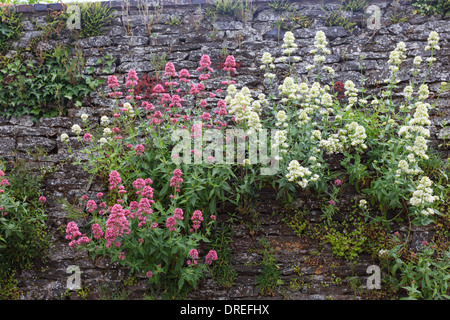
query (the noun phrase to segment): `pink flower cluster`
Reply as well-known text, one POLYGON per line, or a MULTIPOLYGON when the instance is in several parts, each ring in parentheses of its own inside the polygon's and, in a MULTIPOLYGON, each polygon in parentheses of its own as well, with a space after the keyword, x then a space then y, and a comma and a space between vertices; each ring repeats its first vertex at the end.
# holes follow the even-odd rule
POLYGON ((65 238, 68 240, 71 240, 69 244, 69 247, 71 247, 75 244, 79 245, 83 243, 88 243, 92 240, 85 235, 86 234, 81 234, 77 225, 75 222, 69 222, 67 226, 66 227, 66 232, 67 234, 65 238), (75 238, 79 237, 78 238, 78 239, 75 238))
POLYGON ((137 156, 141 156, 144 153, 145 149, 143 145, 141 144, 137 144, 134 149, 135 151, 137 156))
POLYGON ((204 219, 203 220, 202 212, 200 210, 196 210, 195 212, 194 210, 193 217, 192 215, 191 219, 193 222, 193 229, 197 230, 198 229, 200 228, 201 223, 204 219))
POLYGON ((209 265, 213 264, 212 263, 212 261, 216 261, 218 259, 217 252, 214 250, 210 250, 206 256, 205 259, 205 263, 209 265))
MULTIPOLYGON (((181 178, 182 174, 182 172, 180 169, 176 169, 173 171, 173 175, 171 179, 170 180, 170 187, 175 187, 175 192, 180 192, 180 185, 183 181, 183 178, 181 178)), ((174 194, 169 197, 174 198, 174 194)))
POLYGON ((114 170, 110 172, 109 179, 110 186, 109 189, 112 190, 118 186, 121 182, 122 180, 119 174, 116 170, 114 170))
POLYGON ((195 265, 197 264, 197 260, 199 255, 197 250, 195 249, 191 249, 189 253, 189 255, 193 260, 191 263, 191 260, 187 260, 187 265, 190 265, 192 263, 195 265))
POLYGON ((236 71, 236 62, 234 56, 230 55, 229 56, 228 55, 224 64, 223 70, 228 71, 231 73, 237 72, 236 71))
POLYGON ((131 87, 139 85, 138 84, 138 80, 139 80, 136 73, 132 68, 128 73, 125 86, 127 87, 131 87))
POLYGON ((116 204, 110 209, 110 214, 105 224, 106 228, 105 235, 105 239, 107 240, 106 247, 110 248, 113 243, 116 242, 115 245, 120 247, 120 242, 116 241, 116 237, 123 237, 124 234, 128 234, 132 231, 129 228, 129 222, 126 217, 125 211, 120 204, 116 204))
POLYGON ((112 76, 109 76, 107 81, 108 85, 108 87, 114 92, 109 93, 109 96, 112 97, 118 96, 122 95, 122 92, 118 91, 115 89, 119 87, 119 84, 117 79, 114 75, 110 75, 112 76))

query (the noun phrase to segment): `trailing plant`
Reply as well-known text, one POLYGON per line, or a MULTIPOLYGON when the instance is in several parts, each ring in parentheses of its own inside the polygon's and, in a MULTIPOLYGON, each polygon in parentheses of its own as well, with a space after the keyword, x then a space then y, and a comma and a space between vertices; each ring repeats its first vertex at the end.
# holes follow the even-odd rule
POLYGON ((20 36, 23 28, 21 20, 22 14, 18 14, 15 10, 12 10, 8 7, 2 7, 0 10, 0 54, 5 55, 10 48, 10 45, 13 40, 17 40, 20 36))
POLYGON ((15 56, 2 65, 0 69, 0 106, 4 111, 5 116, 18 116, 29 114, 36 117, 47 116, 52 116, 64 114, 67 103, 71 102, 75 105, 80 105, 82 98, 94 91, 101 81, 82 73, 84 61, 81 51, 76 52, 75 56, 71 56, 68 48, 56 47, 53 51, 44 53, 42 65, 31 60, 22 60, 20 56, 15 56))

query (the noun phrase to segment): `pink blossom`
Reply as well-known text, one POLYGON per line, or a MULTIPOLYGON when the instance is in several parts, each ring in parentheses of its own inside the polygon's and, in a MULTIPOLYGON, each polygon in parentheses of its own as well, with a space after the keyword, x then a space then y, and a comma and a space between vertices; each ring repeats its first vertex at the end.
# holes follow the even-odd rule
POLYGON ((120 86, 119 85, 117 78, 113 75, 110 75, 112 76, 109 76, 107 81, 108 85, 108 87, 111 89, 113 89, 120 86))
POLYGON ((170 229, 168 230, 171 231, 175 231, 176 219, 173 217, 168 217, 166 221, 166 228, 170 229))
POLYGON ((79 236, 81 236, 81 234, 78 227, 76 223, 72 221, 73 222, 69 222, 66 227, 66 232, 67 234, 65 238, 68 240, 72 240, 79 236))
POLYGON ((135 180, 132 184, 134 188, 138 190, 142 189, 145 185, 145 183, 144 179, 140 178, 139 178, 135 180))
POLYGON ((195 249, 191 249, 189 252, 189 256, 193 257, 191 258, 193 259, 197 259, 199 254, 198 255, 198 251, 195 249))
POLYGON ((88 201, 86 206, 87 206, 89 212, 91 213, 95 210, 97 209, 97 205, 95 201, 94 200, 90 200, 88 201))
POLYGON ((181 82, 184 82, 187 83, 191 81, 187 78, 190 78, 190 74, 189 73, 186 69, 182 69, 182 71, 181 69, 178 76, 181 82))
POLYGON ((96 195, 98 199, 102 198, 104 194, 102 192, 98 192, 96 195))
POLYGON ((153 87, 152 91, 154 92, 152 93, 161 93, 165 92, 165 90, 161 84, 157 84, 157 85, 153 87))
POLYGON ((94 223, 91 228, 92 230, 93 235, 94 239, 100 239, 104 234, 100 225, 96 223, 94 223))
POLYGON ((200 228, 200 225, 203 220, 202 212, 199 210, 195 210, 193 214, 191 219, 193 222, 193 229, 197 229, 196 230, 200 228))
POLYGON ((154 189, 150 186, 144 186, 143 190, 142 190, 141 195, 142 197, 151 198, 149 199, 153 198, 154 193, 154 189))
POLYGON ((337 179, 334 181, 334 183, 336 186, 340 186, 342 184, 341 180, 337 179))
POLYGON ((179 220, 183 220, 184 219, 183 214, 184 214, 182 209, 180 208, 176 208, 174 211, 173 217, 179 220))
POLYGON ((218 259, 217 252, 214 250, 210 250, 206 256, 205 259, 205 263, 211 265, 212 263, 212 261, 216 261, 218 259))
POLYGON ((92 135, 89 133, 85 133, 84 136, 85 141, 90 142, 91 142, 92 138, 92 135))
POLYGON ((114 189, 122 180, 118 172, 114 170, 112 170, 109 176, 110 190, 114 189))
POLYGON ((45 203, 47 199, 46 198, 45 196, 41 196, 39 199, 39 202, 44 203, 45 203))
POLYGON ((128 73, 125 86, 127 87, 134 86, 138 85, 138 79, 137 75, 135 71, 131 69, 128 73))
POLYGON ((211 119, 211 115, 207 112, 204 112, 200 117, 205 121, 207 122, 208 121, 211 119))
POLYGON ((203 69, 207 70, 211 72, 214 70, 211 68, 210 67, 211 64, 210 57, 206 54, 202 56, 200 60, 200 67, 196 69, 198 70, 196 71, 201 71, 203 69))
POLYGON ((122 206, 116 203, 110 210, 110 214, 105 224, 106 227, 105 238, 107 240, 106 247, 109 248, 116 239, 117 237, 121 237, 125 234, 129 234, 131 231, 129 228, 129 223, 124 213, 122 206))
POLYGON ((164 76, 175 77, 177 76, 177 74, 174 67, 173 63, 169 62, 168 62, 165 67, 165 71, 164 76))
POLYGON ((137 144, 134 150, 136 151, 136 155, 140 156, 141 155, 143 154, 145 150, 143 145, 142 144, 138 144, 138 146, 137 144))
POLYGON ((226 59, 223 70, 231 72, 235 72, 236 71, 235 66, 236 68, 236 64, 234 56, 230 55, 226 58, 226 59))

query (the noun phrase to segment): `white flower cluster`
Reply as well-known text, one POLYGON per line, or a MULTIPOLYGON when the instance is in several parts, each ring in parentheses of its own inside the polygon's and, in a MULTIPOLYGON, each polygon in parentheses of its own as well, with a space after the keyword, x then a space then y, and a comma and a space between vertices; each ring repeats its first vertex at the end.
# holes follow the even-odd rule
MULTIPOLYGON (((283 154, 287 153, 287 148, 290 146, 286 143, 287 139, 287 131, 285 130, 278 130, 275 132, 274 139, 274 143, 273 147, 278 147, 279 153, 283 153, 283 154)), ((276 160, 281 160, 280 156, 279 158, 278 156, 276 160)))
POLYGON ((357 98, 358 90, 355 85, 351 80, 347 80, 344 85, 345 90, 347 90, 343 93, 348 97, 348 102, 349 102, 346 108, 346 110, 350 110, 353 105, 357 103, 358 99, 357 98))
POLYGON ((293 160, 289 163, 288 168, 289 173, 285 176, 287 177, 289 181, 298 183, 303 189, 307 187, 309 183, 309 181, 317 181, 320 177, 316 174, 313 175, 311 171, 307 168, 301 166, 297 160, 293 160))
POLYGON ((404 42, 399 42, 396 47, 390 54, 389 61, 388 59, 388 64, 390 64, 389 69, 390 69, 393 76, 397 73, 399 69, 399 65, 406 59, 406 53, 405 55, 406 47, 406 46, 404 42))
POLYGON ((419 96, 419 100, 424 100, 428 98, 429 97, 429 93, 428 86, 427 84, 422 84, 419 88, 418 92, 419 96))
MULTIPOLYGON (((289 59, 291 56, 296 50, 298 46, 295 43, 295 39, 294 35, 291 31, 287 31, 284 36, 282 48, 284 49, 282 53, 283 53, 284 57, 280 57, 277 61, 283 62, 289 59)), ((296 56, 292 57, 293 62, 297 62, 300 61, 300 57, 296 56)))
MULTIPOLYGON (((436 50, 440 50, 440 48, 438 44, 439 40, 439 36, 437 32, 433 31, 431 31, 428 38, 428 46, 425 47, 425 51, 436 50)), ((427 60, 428 62, 428 59, 427 60)))
POLYGON ((287 121, 286 123, 287 117, 286 112, 283 110, 279 110, 276 115, 276 119, 277 121, 275 125, 278 127, 282 127, 286 128, 288 125, 287 121))
POLYGON ((123 108, 126 109, 126 114, 127 114, 131 117, 133 117, 135 115, 134 112, 132 105, 129 103, 127 102, 123 104, 123 108))
POLYGON ((367 136, 365 132, 365 128, 357 123, 353 122, 349 124, 346 124, 345 129, 339 129, 337 133, 332 134, 326 139, 320 139, 319 147, 325 149, 327 154, 340 153, 352 147, 356 147, 360 146, 361 148, 366 149, 367 147, 364 142, 367 136))
POLYGON ((103 126, 107 126, 110 122, 109 118, 106 116, 102 116, 100 120, 101 121, 101 125, 103 126))
POLYGON ((78 135, 82 132, 82 131, 81 127, 77 124, 74 124, 71 128, 72 132, 78 135))
POLYGON ((404 149, 409 152, 405 159, 400 160, 398 166, 399 168, 396 172, 396 177, 400 177, 401 173, 404 172, 408 174, 418 174, 422 172, 422 169, 418 166, 416 156, 423 159, 428 159, 427 150, 427 140, 424 138, 430 136, 430 130, 424 127, 430 125, 431 123, 429 119, 428 112, 429 104, 418 101, 416 104, 416 110, 412 118, 407 125, 401 126, 398 133, 400 137, 402 137, 405 145, 404 149))
POLYGON ((264 103, 265 95, 258 95, 262 100, 255 104, 250 91, 247 87, 243 87, 239 92, 235 86, 231 84, 228 86, 227 91, 228 94, 225 99, 227 106, 229 106, 229 113, 234 116, 236 123, 244 123, 246 122, 249 128, 249 133, 260 131, 262 128, 261 121, 260 123, 261 102, 264 103))
POLYGON ((265 69, 265 72, 264 77, 270 79, 276 78, 274 77, 277 76, 269 71, 275 68, 274 62, 274 59, 269 52, 265 52, 262 57, 260 61, 264 64, 259 68, 264 69, 265 69))
POLYGON ((69 140, 69 136, 65 133, 62 133, 61 136, 61 141, 63 142, 67 142, 69 140))
POLYGON ((325 150, 327 154, 342 153, 345 149, 345 143, 347 140, 346 134, 346 130, 341 129, 337 132, 339 133, 332 134, 326 139, 321 139, 319 143, 319 147, 325 150))
POLYGON ((346 125, 347 128, 349 133, 351 133, 351 135, 349 135, 350 143, 351 141, 351 146, 355 147, 359 145, 364 149, 368 148, 367 147, 364 143, 367 136, 365 132, 365 128, 357 123, 356 122, 352 122, 352 123, 346 125))
MULTIPOLYGON (((396 177, 399 178, 402 172, 406 173, 407 174, 418 174, 422 172, 423 171, 419 168, 418 167, 412 168, 409 167, 410 163, 407 161, 403 159, 399 161, 398 168, 400 168, 396 170, 396 177)), ((416 162, 415 159, 410 159, 413 161, 409 161, 413 164, 416 162)), ((413 154, 409 154, 412 155, 413 157, 413 154)))
POLYGON ((431 188, 432 182, 427 176, 421 178, 418 185, 410 198, 410 204, 415 207, 421 209, 421 213, 425 215, 433 214, 434 210, 430 206, 433 202, 439 200, 439 196, 433 196, 432 193, 433 193, 431 188))
POLYGON ((368 208, 367 201, 365 199, 361 199, 359 202, 359 207, 364 210, 366 210, 368 208))
POLYGON ((430 108, 430 104, 419 101, 415 103, 416 109, 412 119, 408 123, 408 125, 402 126, 399 131, 399 135, 404 137, 406 139, 410 139, 414 136, 410 133, 418 133, 426 137, 430 137, 430 130, 424 127, 428 126, 432 123, 429 119, 428 108, 430 108))
MULTIPOLYGON (((325 61, 326 55, 332 54, 331 53, 331 51, 326 47, 328 44, 325 34, 323 31, 319 31, 316 33, 314 45, 315 48, 310 51, 311 54, 314 54, 313 60, 315 64, 319 65, 321 64, 325 61)), ((334 74, 334 69, 330 67, 325 67, 324 69, 328 71, 329 73, 334 74)), ((308 70, 314 69, 314 65, 310 65, 305 68, 308 70)))

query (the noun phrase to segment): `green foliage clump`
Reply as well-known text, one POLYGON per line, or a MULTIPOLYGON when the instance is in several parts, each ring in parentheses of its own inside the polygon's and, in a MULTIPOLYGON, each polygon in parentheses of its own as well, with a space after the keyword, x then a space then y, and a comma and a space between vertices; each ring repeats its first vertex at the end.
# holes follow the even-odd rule
POLYGON ((274 295, 276 288, 282 283, 280 279, 279 267, 276 263, 276 259, 273 253, 273 248, 270 247, 270 243, 266 239, 262 238, 259 243, 261 247, 261 252, 263 255, 263 259, 261 263, 262 264, 262 268, 261 272, 257 278, 256 285, 257 283, 258 290, 261 295, 274 295))
POLYGON ((100 81, 95 80, 92 76, 83 74, 84 60, 81 52, 79 50, 73 57, 68 48, 56 47, 54 50, 44 53, 42 63, 33 62, 18 55, 0 62, 0 108, 5 116, 21 116, 27 113, 36 117, 45 116, 54 116, 63 114, 67 103, 71 102, 75 105, 80 105, 81 99, 96 89, 100 81))
POLYGON ((411 0, 412 5, 417 8, 417 12, 422 15, 435 15, 440 14, 446 16, 450 14, 450 1, 448 0, 411 0))
POLYGON ((413 300, 421 299, 426 300, 446 300, 450 299, 449 285, 450 281, 450 252, 448 249, 444 250, 438 250, 436 245, 423 242, 422 247, 416 252, 405 252, 405 247, 403 243, 388 252, 383 260, 384 265, 387 269, 391 276, 395 276, 395 279, 390 278, 394 283, 395 288, 401 288, 405 290, 408 296, 402 299, 413 300))
POLYGON ((115 16, 112 9, 109 6, 105 5, 101 2, 91 3, 88 2, 80 4, 81 22, 81 28, 78 35, 79 38, 85 38, 103 35, 105 31, 104 27, 111 23, 115 16))
POLYGON ((19 38, 21 34, 23 29, 21 19, 21 14, 16 13, 16 11, 8 9, 8 7, 0 8, 0 54, 5 54, 9 50, 11 41, 15 40, 19 38))
POLYGON ((38 201, 41 195, 42 181, 47 171, 45 170, 35 173, 26 170, 23 163, 19 162, 10 173, 2 177, 2 189, 4 192, 0 194, 0 289, 0 299, 17 299, 18 292, 15 271, 22 269, 32 269, 37 261, 45 261, 50 244, 46 225, 47 215, 45 214, 43 201, 38 201))

